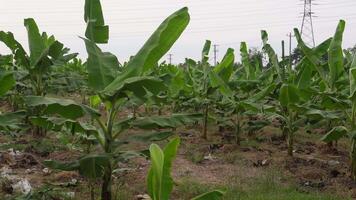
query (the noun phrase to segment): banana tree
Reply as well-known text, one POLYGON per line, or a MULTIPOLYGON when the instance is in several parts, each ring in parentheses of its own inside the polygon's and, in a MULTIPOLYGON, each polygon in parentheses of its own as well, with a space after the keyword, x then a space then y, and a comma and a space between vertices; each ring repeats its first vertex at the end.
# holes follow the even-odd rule
MULTIPOLYGON (((207 132, 209 112, 209 106, 213 110, 212 108, 216 107, 216 103, 220 101, 221 99, 230 98, 233 96, 233 92, 228 85, 230 79, 233 71, 234 63, 235 58, 233 49, 229 48, 224 56, 222 60, 218 65, 211 69, 211 68, 205 65, 204 72, 204 95, 203 99, 204 105, 204 110, 203 114, 204 116, 202 137, 205 139, 208 137, 207 132)), ((207 56, 210 43, 206 43, 203 52, 203 63, 207 62, 208 58, 207 56)))
MULTIPOLYGON (((6 32, 0 31, 0 41, 4 43, 11 51, 13 55, 13 71, 17 74, 23 74, 15 77, 23 77, 17 80, 17 82, 23 82, 23 85, 29 85, 31 95, 45 96, 47 94, 48 80, 51 74, 51 69, 55 66, 64 64, 78 55, 76 54, 68 54, 69 50, 68 48, 64 48, 64 45, 55 39, 54 36, 49 36, 44 32, 41 34, 37 25, 34 19, 29 18, 24 20, 24 24, 27 30, 29 49, 29 53, 26 52, 21 44, 16 40, 11 32, 6 32)), ((28 115, 35 115, 39 116, 41 113, 41 108, 37 108, 34 110, 28 110, 28 115)), ((37 127, 33 127, 33 132, 35 136, 40 136, 44 134, 44 131, 37 127)), ((27 93, 17 94, 23 90, 16 90, 13 96, 16 97, 21 97, 27 93)))
POLYGON ((301 81, 301 79, 305 78, 305 74, 298 74, 301 72, 295 72, 291 70, 287 70, 289 66, 278 61, 278 57, 274 50, 268 42, 268 35, 266 31, 262 31, 261 34, 263 43, 264 43, 263 50, 268 54, 270 65, 274 71, 276 76, 275 80, 277 83, 276 91, 277 89, 278 94, 275 100, 278 102, 276 108, 272 113, 269 110, 267 113, 272 119, 275 118, 279 119, 281 122, 280 128, 281 128, 283 135, 286 139, 288 148, 288 155, 293 157, 294 134, 298 129, 300 122, 304 120, 300 115, 305 112, 304 105, 308 98, 309 93, 305 93, 298 85, 301 81))
POLYGON ((349 77, 350 83, 349 88, 350 92, 349 93, 350 107, 346 114, 347 118, 348 123, 349 121, 349 126, 336 126, 325 135, 322 139, 323 141, 327 142, 331 142, 336 141, 343 137, 347 136, 349 137, 351 142, 350 155, 351 164, 350 167, 351 175, 353 180, 356 181, 356 138, 355 134, 356 130, 356 55, 354 55, 353 61, 349 71, 349 77))
MULTIPOLYGON (((225 116, 222 120, 229 122, 233 125, 234 129, 235 142, 239 145, 241 138, 241 133, 243 129, 243 119, 249 114, 250 116, 254 115, 255 116, 262 112, 266 108, 264 100, 270 93, 274 91, 276 85, 268 81, 264 76, 269 75, 271 71, 265 71, 265 73, 262 73, 262 67, 260 62, 258 61, 253 64, 253 63, 248 52, 247 44, 245 42, 241 42, 240 48, 240 52, 242 60, 241 68, 237 68, 234 72, 232 72, 233 77, 225 80, 230 89, 233 93, 232 98, 227 98, 228 103, 221 105, 221 109, 225 110, 224 113, 231 113, 226 117, 231 117, 228 121, 225 116)), ((254 122, 258 123, 264 120, 253 121, 255 120, 248 120, 246 124, 252 125, 254 122)))
MULTIPOLYGON (((148 74, 152 68, 170 48, 179 37, 188 24, 190 19, 187 8, 182 8, 168 17, 157 29, 139 51, 120 72, 118 70, 120 65, 117 59, 112 53, 104 52, 95 44, 108 42, 108 26, 105 25, 100 2, 99 0, 86 0, 85 5, 85 20, 87 24, 86 38, 82 38, 85 43, 88 54, 87 64, 88 76, 88 85, 100 98, 105 105, 107 113, 102 118, 98 112, 87 106, 68 100, 40 97, 28 97, 27 102, 29 106, 45 106, 47 114, 56 114, 62 118, 77 121, 86 114, 94 120, 97 127, 93 133, 102 149, 102 154, 98 155, 87 155, 71 163, 63 164, 52 161, 47 162, 50 167, 66 170, 78 170, 85 176, 92 178, 102 178, 101 199, 106 200, 112 200, 112 174, 117 162, 123 159, 128 153, 122 153, 118 147, 126 141, 120 141, 121 133, 133 124, 137 126, 144 124, 145 120, 141 121, 133 118, 117 120, 118 113, 129 99, 134 96, 143 102, 147 101, 147 95, 158 95, 166 89, 165 86, 161 80, 148 74)), ((165 121, 150 119, 154 121, 147 122, 149 129, 154 124, 160 127, 173 126, 165 121), (158 122, 162 122, 161 126, 158 122)), ((184 121, 187 117, 180 117, 178 121, 184 121)), ((158 137, 158 134, 153 134, 152 137, 158 137)))
POLYGON ((49 36, 44 32, 41 34, 37 25, 34 19, 30 18, 24 20, 24 24, 27 30, 28 38, 29 50, 30 50, 29 54, 25 51, 21 44, 16 40, 11 32, 6 32, 0 31, 0 41, 4 43, 11 51, 13 55, 14 61, 13 65, 17 69, 25 70, 27 73, 27 77, 32 88, 32 95, 42 96, 46 95, 46 88, 47 84, 46 79, 47 79, 52 67, 56 65, 61 65, 68 62, 72 59, 78 55, 76 54, 68 54, 69 50, 68 48, 64 48, 64 45, 55 39, 54 36, 49 36))
MULTIPOLYGON (((295 29, 295 33, 298 43, 299 48, 302 50, 305 56, 302 60, 305 66, 304 71, 310 74, 305 81, 307 83, 313 80, 312 73, 317 72, 315 77, 318 77, 314 81, 314 87, 316 91, 312 101, 312 110, 307 112, 316 117, 315 113, 318 113, 320 121, 325 121, 326 125, 326 132, 333 131, 335 127, 343 123, 344 121, 344 117, 335 117, 335 113, 339 113, 348 108, 348 104, 345 100, 347 99, 347 91, 345 90, 348 86, 346 72, 344 68, 344 60, 342 48, 342 39, 345 26, 345 23, 342 19, 339 23, 333 38, 327 40, 317 47, 313 49, 311 49, 304 44, 297 29, 295 29)), ((332 142, 328 142, 329 146, 332 146, 332 142)))
MULTIPOLYGON (((13 130, 17 130, 21 128, 25 128, 23 126, 23 120, 25 117, 25 112, 23 111, 12 112, 8 113, 3 113, 0 109, 0 130, 7 131, 13 130)), ((16 82, 13 73, 11 72, 0 69, 0 98, 1 98, 10 90, 15 86, 16 82)))
MULTIPOLYGON (((147 184, 148 192, 152 200, 170 200, 170 195, 173 189, 174 182, 171 176, 172 165, 177 153, 179 144, 180 142, 179 138, 175 138, 169 142, 163 150, 156 144, 152 144, 149 149, 150 151, 151 166, 147 178, 147 184)), ((221 199, 225 192, 219 190, 215 190, 200 195, 190 200, 217 200, 221 199)))

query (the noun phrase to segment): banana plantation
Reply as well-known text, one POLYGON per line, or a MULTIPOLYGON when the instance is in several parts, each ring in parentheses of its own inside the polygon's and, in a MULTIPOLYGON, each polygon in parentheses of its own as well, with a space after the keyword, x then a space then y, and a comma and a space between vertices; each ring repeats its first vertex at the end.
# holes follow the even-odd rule
POLYGON ((86 0, 84 8, 86 29, 78 40, 86 45, 87 59, 81 59, 54 36, 43 31, 32 18, 24 18, 24 28, 27 32, 28 44, 23 45, 7 30, 0 31, 0 40, 10 53, 0 52, 0 200, 123 200, 144 199, 159 200, 180 199, 184 200, 293 199, 356 199, 356 50, 343 48, 343 35, 346 24, 344 20, 340 20, 330 38, 312 48, 305 43, 298 28, 293 30, 298 46, 292 56, 278 55, 269 42, 268 33, 263 30, 259 33, 263 48, 254 54, 245 42, 241 42, 239 50, 228 48, 221 61, 215 65, 208 61, 212 45, 209 40, 202 44, 201 59, 197 60, 186 58, 184 63, 176 65, 165 63, 162 59, 189 25, 190 17, 188 8, 182 8, 165 18, 136 54, 127 62, 120 62, 114 54, 102 51, 100 47, 109 43, 109 27, 105 22, 100 0, 86 0))

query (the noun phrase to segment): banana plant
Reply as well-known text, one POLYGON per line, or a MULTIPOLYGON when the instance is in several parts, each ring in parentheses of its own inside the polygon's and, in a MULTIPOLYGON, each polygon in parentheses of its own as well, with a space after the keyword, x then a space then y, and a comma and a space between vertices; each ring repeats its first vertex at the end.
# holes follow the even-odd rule
MULTIPOLYGON (((17 73, 24 73, 25 75, 21 75, 23 78, 16 80, 19 82, 24 81, 23 85, 30 85, 31 95, 45 96, 47 94, 48 80, 51 74, 52 68, 57 65, 62 65, 77 56, 77 54, 68 54, 69 50, 68 48, 64 48, 63 44, 56 40, 54 36, 48 36, 46 32, 40 33, 39 29, 34 19, 30 18, 24 20, 24 24, 27 30, 29 50, 29 53, 26 52, 21 44, 16 40, 11 32, 6 32, 0 31, 0 41, 4 43, 11 51, 13 55, 13 70, 17 73)), ((35 115, 39 116, 41 113, 41 108, 37 108, 33 110, 28 110, 28 115, 35 115)), ((44 131, 37 127, 33 127, 33 132, 35 136, 40 136, 44 134, 44 131)), ((18 94, 16 93, 22 90, 16 90, 13 96, 20 97, 27 94, 18 94)))
MULTIPOLYGON (((50 167, 65 170, 78 170, 83 175, 91 179, 102 178, 101 197, 102 200, 112 200, 112 175, 113 171, 116 167, 117 162, 127 159, 133 153, 127 152, 122 152, 119 147, 128 141, 119 139, 122 133, 132 126, 140 126, 143 128, 170 128, 185 121, 190 118, 186 116, 170 116, 163 118, 137 119, 133 118, 121 119, 117 121, 118 113, 128 101, 134 97, 146 102, 149 96, 157 96, 166 90, 165 84, 158 78, 149 75, 151 70, 161 58, 172 46, 182 33, 188 24, 190 19, 187 8, 182 8, 168 17, 157 29, 139 51, 127 64, 120 72, 119 69, 120 65, 117 59, 113 54, 106 52, 102 52, 96 43, 106 43, 108 40, 108 26, 105 25, 101 5, 99 0, 86 0, 85 5, 85 20, 87 24, 86 38, 82 38, 86 46, 88 54, 87 64, 88 76, 88 86, 100 99, 104 103, 106 112, 105 116, 100 116, 100 113, 89 107, 70 100, 42 97, 26 97, 27 105, 34 107, 41 106, 46 107, 45 113, 55 115, 65 119, 74 121, 78 129, 85 129, 94 135, 102 149, 102 154, 90 154, 81 158, 71 163, 60 163, 53 161, 46 162, 50 167), (89 127, 81 125, 79 119, 85 116, 90 116, 95 122, 94 131, 89 127)), ((135 138, 149 141, 149 138, 158 138, 165 133, 149 134, 145 133, 143 136, 135 138)))
POLYGON ((351 164, 350 167, 351 175, 353 180, 356 181, 356 135, 355 137, 356 129, 356 75, 356 55, 354 55, 353 61, 349 71, 349 78, 350 82, 349 89, 350 90, 349 95, 350 104, 349 113, 348 111, 346 115, 347 117, 347 121, 349 122, 349 126, 335 126, 321 139, 326 142, 331 142, 336 141, 343 137, 347 136, 349 137, 351 142, 350 155, 351 164))
POLYGON ((28 38, 29 50, 30 50, 29 54, 25 51, 22 45, 16 40, 11 32, 6 32, 0 31, 0 41, 4 43, 11 51, 13 55, 14 61, 13 65, 16 68, 24 70, 27 72, 27 77, 32 88, 32 95, 42 96, 46 95, 46 80, 49 74, 52 67, 56 65, 60 65, 66 63, 78 55, 76 54, 68 54, 69 50, 68 48, 64 48, 64 45, 55 39, 54 36, 49 36, 44 32, 41 34, 37 25, 34 19, 30 18, 24 20, 24 24, 27 30, 28 38))
MULTIPOLYGON (((344 60, 342 48, 342 39, 345 26, 345 21, 340 20, 335 33, 334 37, 327 40, 313 50, 307 47, 302 40, 298 30, 295 30, 295 34, 298 42, 298 45, 305 55, 302 61, 309 66, 307 70, 305 66, 303 71, 309 70, 309 75, 306 79, 312 80, 311 73, 316 72, 319 78, 315 80, 317 93, 316 91, 312 103, 312 109, 305 113, 311 117, 319 116, 319 121, 325 121, 326 132, 333 132, 335 127, 342 124, 345 118, 341 116, 339 117, 334 117, 337 115, 349 106, 345 100, 347 99, 347 91, 344 89, 348 87, 346 71, 344 67, 344 60)), ((331 148, 332 145, 332 141, 327 142, 331 148)))
MULTIPOLYGON (((175 138, 170 141, 163 150, 156 144, 152 144, 149 149, 150 152, 151 166, 148 173, 147 180, 147 184, 148 192, 152 200, 170 200, 170 195, 173 189, 174 184, 173 179, 171 176, 172 165, 177 153, 180 142, 180 138, 175 138)), ((215 190, 200 195, 196 197, 190 200, 217 200, 221 199, 225 191, 215 190)))
MULTIPOLYGON (((15 112, 3 113, 0 109, 0 130, 5 131, 9 131, 18 130, 21 128, 26 129, 23 125, 23 119, 25 118, 25 114, 27 114, 23 111, 19 111, 15 112)), ((0 98, 1 98, 10 90, 15 86, 16 82, 13 73, 5 70, 0 69, 0 98)))
POLYGON ((300 121, 304 119, 299 116, 305 110, 301 104, 304 104, 307 98, 306 96, 298 86, 299 79, 301 79, 305 76, 299 76, 298 75, 296 79, 294 72, 286 69, 288 66, 283 65, 283 63, 279 62, 277 55, 271 46, 268 42, 268 35, 266 31, 261 31, 262 40, 264 44, 263 48, 268 55, 271 67, 274 70, 277 77, 273 80, 277 81, 277 86, 278 96, 276 99, 278 103, 275 110, 272 113, 268 112, 271 118, 275 118, 280 119, 281 123, 280 127, 284 137, 286 137, 287 144, 288 148, 288 155, 293 156, 294 135, 298 129, 300 121))
POLYGON ((235 57, 234 54, 234 50, 230 48, 227 51, 222 60, 218 65, 211 69, 207 63, 208 57, 207 57, 210 47, 210 43, 207 42, 205 46, 204 46, 202 63, 205 63, 204 70, 204 88, 203 92, 204 92, 203 100, 204 104, 205 102, 203 116, 204 114, 203 125, 203 131, 202 136, 204 139, 208 139, 207 131, 209 112, 209 108, 216 107, 216 102, 222 99, 226 98, 230 98, 233 96, 233 92, 228 85, 230 79, 233 71, 235 57))

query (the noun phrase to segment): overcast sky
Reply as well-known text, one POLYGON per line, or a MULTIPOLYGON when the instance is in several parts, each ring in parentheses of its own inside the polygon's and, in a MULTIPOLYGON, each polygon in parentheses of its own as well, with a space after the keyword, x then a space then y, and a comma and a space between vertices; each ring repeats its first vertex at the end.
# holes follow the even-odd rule
MULTIPOLYGON (((246 41, 250 47, 261 47, 260 30, 265 29, 269 34, 270 42, 279 53, 281 40, 288 40, 286 35, 295 27, 300 28, 302 19, 303 5, 301 0, 101 0, 105 19, 110 28, 110 39, 109 44, 100 47, 117 55, 120 61, 128 60, 129 55, 134 55, 164 18, 183 6, 188 6, 191 17, 191 21, 187 29, 171 50, 174 63, 182 62, 186 57, 199 59, 204 41, 209 38, 215 44, 219 45, 218 60, 222 57, 228 47, 233 47, 239 54, 239 46, 241 41, 246 41)), ((62 42, 74 52, 79 52, 82 58, 86 57, 83 41, 76 36, 82 36, 85 30, 85 25, 83 19, 83 12, 84 0, 0 0, 0 30, 13 32, 18 40, 27 46, 26 30, 22 23, 24 18, 33 17, 38 23, 40 30, 55 35, 58 40, 62 42)), ((356 45, 356 0, 315 0, 313 5, 315 37, 317 44, 333 34, 339 19, 345 19, 347 24, 344 36, 344 48, 356 45)), ((9 51, 0 43, 0 54, 9 51)), ((293 49, 296 41, 293 39, 293 49)))

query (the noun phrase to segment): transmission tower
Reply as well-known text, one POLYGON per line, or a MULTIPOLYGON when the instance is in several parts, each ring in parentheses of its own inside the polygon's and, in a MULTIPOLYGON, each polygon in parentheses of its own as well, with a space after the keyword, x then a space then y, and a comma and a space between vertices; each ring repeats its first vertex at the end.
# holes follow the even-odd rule
POLYGON ((303 39, 307 45, 311 47, 315 47, 314 31, 313 26, 313 22, 312 20, 314 12, 312 12, 312 1, 315 1, 313 0, 301 0, 304 1, 304 8, 303 19, 301 29, 301 34, 303 39))

